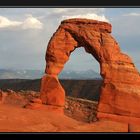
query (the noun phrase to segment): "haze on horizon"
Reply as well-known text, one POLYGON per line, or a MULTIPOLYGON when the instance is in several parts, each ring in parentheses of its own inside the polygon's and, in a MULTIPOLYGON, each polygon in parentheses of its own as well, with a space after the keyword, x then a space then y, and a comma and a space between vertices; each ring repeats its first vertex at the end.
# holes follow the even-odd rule
MULTIPOLYGON (((119 44, 122 52, 127 54, 131 57, 137 68, 140 72, 140 46, 139 48, 140 42, 139 38, 140 34, 140 27, 139 29, 140 21, 140 8, 0 8, 0 54, 0 69, 30 69, 45 70, 45 55, 47 47, 48 42, 51 37, 58 27, 61 21, 68 18, 72 18, 77 17, 94 19, 109 22, 112 24, 112 34, 119 44)), ((99 64, 91 55, 86 53, 83 48, 77 48, 71 55, 69 60, 65 66, 64 70, 72 70, 76 71, 83 70, 85 71, 90 69, 99 72, 99 64)))

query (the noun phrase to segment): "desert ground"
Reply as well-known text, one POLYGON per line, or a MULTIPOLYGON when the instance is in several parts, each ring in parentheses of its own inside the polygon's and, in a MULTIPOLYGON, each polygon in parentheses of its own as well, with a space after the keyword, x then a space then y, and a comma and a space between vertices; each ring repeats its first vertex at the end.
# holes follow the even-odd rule
MULTIPOLYGON (((140 126, 138 125, 129 124, 111 120, 105 119, 98 120, 96 117, 96 108, 97 110, 98 101, 92 100, 90 100, 68 96, 66 97, 65 106, 64 108, 57 107, 53 107, 48 105, 41 105, 35 104, 37 105, 32 108, 25 108, 25 107, 31 100, 35 98, 35 99, 39 97, 39 91, 23 90, 16 91, 12 90, 9 89, 10 90, 1 91, 0 117, 0 132, 139 132, 140 130, 140 126)), ((36 84, 32 84, 32 88, 36 84)), ((8 89, 8 84, 7 86, 6 84, 7 88, 8 89)), ((64 80, 63 83, 65 83, 64 80)))

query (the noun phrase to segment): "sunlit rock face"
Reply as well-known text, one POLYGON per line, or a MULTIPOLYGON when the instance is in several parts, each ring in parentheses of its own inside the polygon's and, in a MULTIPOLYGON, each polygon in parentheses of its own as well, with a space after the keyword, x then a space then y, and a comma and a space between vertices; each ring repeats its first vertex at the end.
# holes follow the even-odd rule
POLYGON ((119 45, 116 41, 111 34, 111 24, 104 22, 94 20, 82 19, 69 19, 61 22, 61 23, 57 30, 53 35, 49 42, 46 53, 46 67, 45 71, 46 75, 42 78, 41 93, 40 97, 43 103, 52 105, 63 106, 65 103, 65 92, 61 86, 57 77, 60 72, 62 71, 65 64, 69 59, 71 53, 78 47, 84 47, 86 52, 92 54, 93 57, 99 62, 100 66, 100 73, 103 79, 103 83, 101 88, 99 104, 98 105, 98 112, 97 116, 101 118, 103 117, 102 113, 109 114, 114 114, 123 116, 136 117, 140 117, 140 75, 134 64, 129 56, 121 52, 119 45))
POLYGON ((41 99, 44 104, 59 106, 64 106, 65 104, 65 92, 60 83, 57 77, 57 76, 48 75, 44 75, 42 79, 41 88, 41 99))

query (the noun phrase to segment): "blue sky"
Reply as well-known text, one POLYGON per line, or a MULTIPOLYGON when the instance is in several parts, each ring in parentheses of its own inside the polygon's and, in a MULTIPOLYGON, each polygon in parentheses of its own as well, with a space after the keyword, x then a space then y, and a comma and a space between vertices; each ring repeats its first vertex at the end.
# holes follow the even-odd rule
MULTIPOLYGON (((62 20, 67 18, 76 17, 94 18, 108 21, 112 24, 112 34, 115 38, 119 44, 122 52, 127 53, 132 59, 139 71, 140 71, 140 26, 140 8, 0 8, 0 68, 9 69, 34 69, 45 70, 45 53, 47 48, 47 44, 49 40, 52 35, 56 30, 62 20)), ((66 65, 65 64, 64 70, 75 70, 75 71, 92 69, 99 72, 99 65, 97 61, 89 54, 85 53, 84 48, 79 48, 74 51, 70 57, 70 59, 66 65)))

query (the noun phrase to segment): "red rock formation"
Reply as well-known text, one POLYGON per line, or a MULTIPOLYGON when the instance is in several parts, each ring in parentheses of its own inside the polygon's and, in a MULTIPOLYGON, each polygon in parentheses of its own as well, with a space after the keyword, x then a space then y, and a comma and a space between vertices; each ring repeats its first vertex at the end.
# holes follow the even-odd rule
POLYGON ((60 83, 59 82, 58 78, 54 76, 49 75, 45 75, 42 79, 41 88, 41 95, 40 97, 42 101, 42 103, 50 105, 63 106, 64 106, 65 102, 64 103, 65 97, 65 92, 60 83))
POLYGON ((70 20, 65 20, 61 22, 61 24, 57 30, 53 35, 48 45, 46 55, 46 68, 45 73, 46 71, 47 76, 45 75, 42 80, 41 97, 42 102, 47 104, 60 106, 64 105, 64 92, 57 78, 57 76, 62 70, 65 64, 69 59, 70 54, 75 50, 75 48, 83 46, 85 49, 85 51, 93 55, 100 65, 100 73, 103 78, 103 84, 101 90, 99 103, 98 108, 98 116, 101 117, 100 112, 103 113, 134 117, 140 117, 140 104, 139 106, 140 98, 140 75, 132 61, 130 57, 120 51, 119 44, 115 40, 110 33, 111 33, 111 24, 104 22, 94 20, 80 19, 68 19, 70 20))

